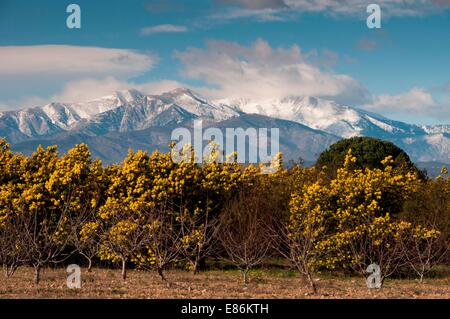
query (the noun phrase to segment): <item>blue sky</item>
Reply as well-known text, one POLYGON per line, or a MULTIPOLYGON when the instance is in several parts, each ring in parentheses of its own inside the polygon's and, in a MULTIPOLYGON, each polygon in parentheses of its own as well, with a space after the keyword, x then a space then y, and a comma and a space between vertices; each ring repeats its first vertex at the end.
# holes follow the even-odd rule
POLYGON ((112 90, 136 87, 148 93, 158 93, 179 86, 190 86, 210 98, 239 97, 267 98, 288 95, 314 95, 370 110, 398 120, 423 124, 450 123, 450 0, 410 0, 406 6, 404 1, 372 1, 354 0, 332 1, 280 0, 213 0, 179 1, 173 0, 95 1, 89 0, 51 1, 1 0, 0 8, 0 110, 39 105, 56 99, 61 102, 84 100, 107 94, 112 90), (369 29, 366 25, 366 5, 373 2, 379 3, 382 10, 382 29, 369 29), (81 8, 82 28, 78 30, 66 28, 66 6, 76 2, 81 8))

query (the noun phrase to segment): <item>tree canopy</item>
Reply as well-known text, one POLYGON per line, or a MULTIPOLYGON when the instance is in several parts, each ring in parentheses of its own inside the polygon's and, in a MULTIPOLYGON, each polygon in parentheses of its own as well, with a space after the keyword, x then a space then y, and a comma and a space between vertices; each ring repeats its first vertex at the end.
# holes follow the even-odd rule
POLYGON ((411 160, 405 151, 390 142, 369 137, 353 137, 339 141, 332 145, 319 156, 316 165, 320 167, 326 167, 332 172, 336 172, 337 168, 342 167, 349 150, 351 149, 352 153, 357 159, 354 165, 356 168, 365 169, 363 168, 373 169, 378 168, 382 170, 383 166, 381 163, 386 157, 391 156, 393 160, 392 164, 393 168, 403 168, 417 172, 421 178, 423 175, 411 160))

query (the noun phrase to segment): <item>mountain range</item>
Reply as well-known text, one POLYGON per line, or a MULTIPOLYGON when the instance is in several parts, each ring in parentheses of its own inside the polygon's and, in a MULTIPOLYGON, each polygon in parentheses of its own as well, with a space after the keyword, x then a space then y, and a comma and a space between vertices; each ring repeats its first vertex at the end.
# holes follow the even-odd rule
POLYGON ((0 136, 6 137, 13 149, 29 154, 40 144, 49 145, 58 144, 63 153, 78 143, 88 143, 94 156, 102 158, 105 162, 116 162, 122 160, 129 148, 152 151, 156 149, 167 150, 173 128, 181 127, 192 129, 193 120, 202 119, 204 127, 231 128, 280 128, 280 149, 288 160, 296 160, 300 157, 307 162, 314 162, 320 153, 333 143, 340 139, 355 136, 369 136, 391 141, 406 151, 415 162, 445 163, 450 164, 450 125, 423 126, 394 121, 377 114, 354 107, 342 105, 330 100, 307 96, 290 96, 280 99, 261 100, 257 99, 232 99, 210 100, 186 88, 180 88, 158 95, 147 95, 135 90, 118 91, 110 95, 82 103, 51 103, 44 106, 14 111, 0 112, 0 136))

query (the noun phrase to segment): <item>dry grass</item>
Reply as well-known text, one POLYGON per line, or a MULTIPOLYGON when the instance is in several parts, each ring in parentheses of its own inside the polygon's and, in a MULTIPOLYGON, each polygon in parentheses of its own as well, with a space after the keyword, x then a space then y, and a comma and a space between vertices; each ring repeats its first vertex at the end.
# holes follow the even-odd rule
POLYGON ((387 280, 383 288, 378 290, 370 290, 366 288, 364 280, 358 277, 348 277, 323 275, 318 279, 319 293, 313 296, 303 282, 291 272, 283 271, 258 270, 251 273, 251 282, 246 287, 242 285, 239 273, 235 271, 209 271, 195 276, 190 273, 182 271, 170 271, 166 274, 172 283, 170 288, 153 273, 138 271, 130 271, 127 281, 122 281, 119 270, 105 269, 94 269, 92 273, 82 272, 82 290, 71 290, 66 287, 66 274, 64 269, 46 269, 42 277, 42 281, 38 287, 32 283, 33 271, 29 268, 21 268, 12 278, 6 279, 0 276, 0 298, 150 298, 295 298, 299 299, 304 298, 450 298, 450 276, 446 274, 437 278, 426 279, 422 285, 414 279, 387 280))

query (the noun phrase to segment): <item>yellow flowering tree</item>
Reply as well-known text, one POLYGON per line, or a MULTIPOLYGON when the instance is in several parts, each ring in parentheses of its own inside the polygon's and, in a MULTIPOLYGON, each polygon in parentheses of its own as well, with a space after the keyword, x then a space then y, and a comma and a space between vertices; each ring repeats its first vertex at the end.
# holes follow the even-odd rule
POLYGON ((19 211, 16 206, 19 196, 23 189, 23 180, 22 180, 25 157, 19 154, 15 154, 10 150, 9 145, 3 138, 0 141, 0 263, 3 267, 5 275, 9 277, 13 275, 19 266, 27 262, 27 248, 24 244, 23 237, 22 219, 19 211))
POLYGON ((230 199, 246 181, 249 175, 247 171, 243 170, 235 161, 228 161, 224 163, 219 162, 218 158, 217 148, 211 145, 212 150, 209 158, 205 160, 204 164, 198 165, 191 163, 181 163, 174 172, 180 180, 184 180, 192 174, 196 176, 195 180, 188 181, 183 183, 183 187, 177 188, 180 209, 179 214, 182 236, 182 250, 185 257, 190 264, 194 274, 197 274, 200 264, 217 249, 217 227, 220 220, 220 213, 224 203, 230 199), (191 199, 189 201, 183 200, 187 198, 191 199))
POLYGON ((322 252, 319 248, 320 243, 326 239, 327 225, 331 219, 333 212, 329 207, 328 197, 329 195, 327 189, 320 180, 308 185, 304 185, 300 192, 293 193, 290 203, 290 208, 291 216, 288 224, 282 236, 288 248, 285 255, 293 264, 302 276, 304 276, 313 292, 316 292, 317 288, 313 276, 316 266, 321 260, 322 252))
MULTIPOLYGON (((294 195, 291 205, 292 220, 291 225, 296 226, 298 222, 310 224, 308 216, 312 216, 314 228, 320 237, 315 240, 313 247, 318 252, 319 258, 314 258, 314 264, 318 267, 332 268, 349 266, 364 274, 369 264, 376 263, 381 267, 381 280, 395 272, 404 260, 400 242, 414 231, 411 223, 399 220, 397 216, 404 202, 415 190, 417 186, 417 174, 413 172, 395 171, 392 166, 392 157, 387 157, 382 163, 384 168, 364 169, 353 167, 357 160, 352 154, 350 150, 345 159, 343 167, 337 170, 337 176, 329 182, 324 183, 316 182, 306 186, 301 191, 294 195)), ((298 232, 293 231, 290 236, 296 236, 298 232)))
POLYGON ((93 222, 96 217, 96 213, 101 202, 101 198, 104 191, 104 177, 101 160, 97 160, 93 161, 88 146, 84 144, 79 144, 70 150, 58 160, 52 173, 46 185, 47 190, 56 196, 52 198, 54 206, 65 213, 66 217, 66 232, 71 238, 70 243, 72 248, 88 260, 88 271, 90 271, 92 266, 92 258, 97 254, 98 246, 98 238, 95 232, 88 233, 87 228, 83 230, 84 225, 93 222))
POLYGON ((109 186, 106 192, 106 199, 104 205, 99 209, 97 221, 86 223, 81 232, 88 234, 96 231, 101 237, 101 245, 99 251, 99 255, 101 259, 113 262, 121 262, 122 274, 124 281, 127 275, 127 264, 145 247, 145 232, 146 218, 144 213, 153 205, 152 200, 152 190, 150 186, 152 181, 150 166, 151 158, 146 152, 140 151, 134 153, 131 150, 121 166, 113 166, 109 171, 109 186))
POLYGON ((439 176, 435 179, 429 179, 421 183, 418 190, 406 204, 402 213, 402 218, 413 224, 416 230, 414 236, 410 236, 405 243, 405 247, 408 265, 419 278, 422 283, 424 276, 428 273, 438 264, 446 261, 449 255, 450 247, 450 179, 447 168, 443 167, 439 176))
POLYGON ((50 262, 55 263, 62 261, 68 256, 66 249, 70 241, 69 215, 67 211, 61 207, 59 200, 61 196, 56 192, 52 191, 48 184, 52 175, 55 171, 58 160, 58 154, 55 147, 49 147, 45 149, 39 146, 35 152, 29 157, 25 158, 21 161, 20 178, 15 185, 16 189, 12 195, 10 208, 18 219, 22 234, 19 244, 26 248, 26 261, 34 267, 35 271, 35 282, 37 285, 40 281, 40 274, 42 267, 50 262))

